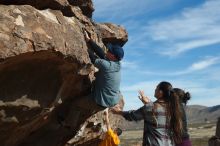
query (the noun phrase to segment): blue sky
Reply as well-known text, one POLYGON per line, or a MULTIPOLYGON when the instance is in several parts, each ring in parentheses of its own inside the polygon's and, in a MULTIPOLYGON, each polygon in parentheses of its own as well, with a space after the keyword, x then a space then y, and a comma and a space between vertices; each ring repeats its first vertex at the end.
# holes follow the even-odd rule
POLYGON ((125 99, 125 109, 136 109, 142 105, 137 96, 137 90, 142 89, 154 101, 154 89, 160 81, 168 81, 172 83, 174 87, 181 88, 192 93, 192 99, 188 104, 197 104, 209 106, 220 104, 220 8, 220 0, 147 0, 98 0, 94 0, 95 10, 93 19, 98 22, 112 22, 123 26, 127 29, 129 36, 129 40, 124 47, 125 53, 125 57, 122 63, 122 77, 121 90, 125 99))

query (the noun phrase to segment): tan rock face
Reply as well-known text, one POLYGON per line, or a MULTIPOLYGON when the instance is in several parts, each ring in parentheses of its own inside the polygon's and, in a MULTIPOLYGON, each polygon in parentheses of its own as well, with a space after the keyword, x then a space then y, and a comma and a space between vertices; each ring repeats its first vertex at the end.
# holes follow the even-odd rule
MULTIPOLYGON (((37 0, 32 1, 24 0, 13 1, 11 0, 2 0, 0 7, 0 99, 0 146, 63 146, 68 143, 71 145, 96 145, 102 132, 103 123, 103 119, 102 109, 95 104, 90 98, 91 83, 94 78, 93 74, 94 68, 89 59, 87 50, 89 49, 85 41, 83 31, 84 29, 88 31, 93 39, 101 46, 109 42, 116 42, 122 45, 127 41, 127 33, 123 27, 111 24, 97 24, 93 22, 88 18, 92 13, 92 1, 78 1, 78 3, 74 3, 64 0, 45 0, 44 2, 37 0), (83 10, 82 7, 86 6, 90 7, 91 11, 83 10), (100 25, 104 26, 100 29, 100 25)), ((111 115, 111 124, 116 128, 120 120, 115 115, 111 115)))
MULTIPOLYGON (((60 10, 66 15, 68 14, 64 12, 67 12, 69 9, 69 4, 67 0, 43 0, 45 1, 39 0, 15 0, 17 1, 13 0, 1 0, 0 3, 0 4, 9 5, 30 5, 36 8, 41 10, 50 8, 51 9, 56 10, 60 10)), ((69 15, 71 15, 70 12, 69 15)))
POLYGON ((75 58, 79 55, 82 57, 78 57, 81 62, 88 63, 89 61, 87 55, 87 46, 84 40, 81 23, 74 17, 64 17, 59 11, 51 10, 45 10, 39 11, 30 6, 1 6, 0 12, 1 22, 2 22, 0 27, 2 36, 0 40, 3 47, 1 48, 0 57, 5 58, 14 56, 18 55, 22 53, 33 52, 43 50, 52 50, 61 52, 64 55, 68 55, 75 58), (71 23, 67 22, 70 21, 71 23))
POLYGON ((36 8, 41 10, 50 8, 51 9, 56 10, 60 10, 66 16, 72 16, 75 14, 71 12, 71 6, 77 6, 81 9, 83 14, 86 16, 91 18, 93 13, 94 9, 93 5, 92 0, 43 0, 45 1, 39 0, 5 0, 1 0, 0 3, 0 4, 11 5, 30 5, 36 8))
POLYGON ((93 14, 94 9, 93 5, 92 0, 68 0, 69 3, 74 6, 79 6, 81 9, 84 15, 85 15, 91 18, 92 16, 92 12, 93 14))
POLYGON ((107 23, 102 23, 100 24, 96 24, 96 29, 99 35, 103 40, 103 42, 108 42, 120 44, 122 47, 128 40, 128 35, 125 29, 122 29, 124 28, 120 26, 115 24, 107 23))

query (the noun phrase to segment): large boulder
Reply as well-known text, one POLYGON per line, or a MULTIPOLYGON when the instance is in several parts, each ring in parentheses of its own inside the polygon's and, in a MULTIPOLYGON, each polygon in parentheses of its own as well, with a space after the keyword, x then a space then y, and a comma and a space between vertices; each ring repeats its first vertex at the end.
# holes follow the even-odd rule
MULTIPOLYGON (((123 27, 116 25, 113 27, 105 27, 100 29, 99 25, 91 20, 81 7, 84 3, 73 4, 69 1, 63 0, 44 0, 46 1, 33 0, 35 1, 23 0, 14 1, 10 0, 2 0, 0 7, 0 104, 0 146, 63 146, 67 144, 72 145, 97 145, 103 128, 103 109, 96 105, 89 95, 91 90, 91 85, 94 78, 94 67, 90 61, 87 50, 91 48, 85 42, 83 31, 87 30, 100 46, 104 46, 104 43, 113 42, 124 44, 127 39, 127 33, 123 27), (110 36, 108 33, 102 34, 103 30, 105 32, 112 32, 110 36)), ((111 124, 116 128, 120 122, 120 117, 111 114, 111 124)), ((123 107, 123 100, 121 100, 121 107, 123 107)), ((84 5, 89 5, 86 1, 84 5)))

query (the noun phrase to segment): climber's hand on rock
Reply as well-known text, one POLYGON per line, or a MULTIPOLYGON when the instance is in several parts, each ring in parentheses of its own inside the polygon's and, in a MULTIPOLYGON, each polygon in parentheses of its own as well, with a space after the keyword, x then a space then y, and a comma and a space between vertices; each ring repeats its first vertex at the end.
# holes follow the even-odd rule
POLYGON ((143 104, 146 104, 150 102, 150 99, 146 96, 144 95, 144 91, 140 90, 137 92, 139 92, 139 96, 138 96, 140 100, 141 100, 143 104))
POLYGON ((91 38, 89 36, 87 32, 87 31, 84 30, 84 34, 85 36, 86 42, 89 42, 91 38))

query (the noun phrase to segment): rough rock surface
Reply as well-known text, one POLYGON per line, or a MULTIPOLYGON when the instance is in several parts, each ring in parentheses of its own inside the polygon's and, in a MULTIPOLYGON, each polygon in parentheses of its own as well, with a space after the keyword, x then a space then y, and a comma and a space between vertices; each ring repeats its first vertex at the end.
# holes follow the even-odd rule
POLYGON ((96 29, 99 35, 103 40, 103 42, 110 42, 120 44, 122 46, 127 42, 127 38, 128 38, 125 28, 124 31, 122 27, 122 30, 120 30, 117 28, 121 26, 119 26, 114 24, 108 23, 98 23, 100 24, 96 24, 96 29))
MULTIPOLYGON (((103 128, 103 111, 94 103, 89 98, 91 88, 91 84, 94 79, 94 68, 90 61, 87 51, 89 48, 84 39, 83 30, 87 30, 100 46, 104 46, 103 42, 117 42, 123 45, 127 40, 127 33, 123 27, 111 24, 98 24, 92 21, 91 17, 93 9, 92 1, 79 0, 77 4, 70 0, 44 0, 43 2, 39 0, 16 0, 1 0, 0 5, 0 105, 0 146, 54 146, 75 145, 97 145, 103 128)), ((111 123, 113 127, 117 127, 120 122, 120 118, 111 114, 111 123)), ((123 106, 123 100, 121 100, 121 106, 123 106)))
POLYGON ((220 146, 220 116, 218 119, 216 130, 216 135, 211 138, 210 137, 208 144, 209 142, 209 146, 220 146))
POLYGON ((94 10, 92 0, 43 0, 45 1, 39 0, 5 0, 1 0, 0 3, 0 4, 11 5, 30 5, 36 8, 41 10, 50 8, 51 9, 55 10, 59 10, 66 16, 73 16, 74 14, 71 9, 73 8, 70 6, 77 6, 81 9, 83 14, 91 18, 92 17, 92 13, 94 10))
POLYGON ((92 16, 92 12, 93 14, 94 9, 93 5, 92 0, 68 0, 69 3, 74 6, 79 6, 81 9, 84 15, 85 15, 91 18, 92 16))

